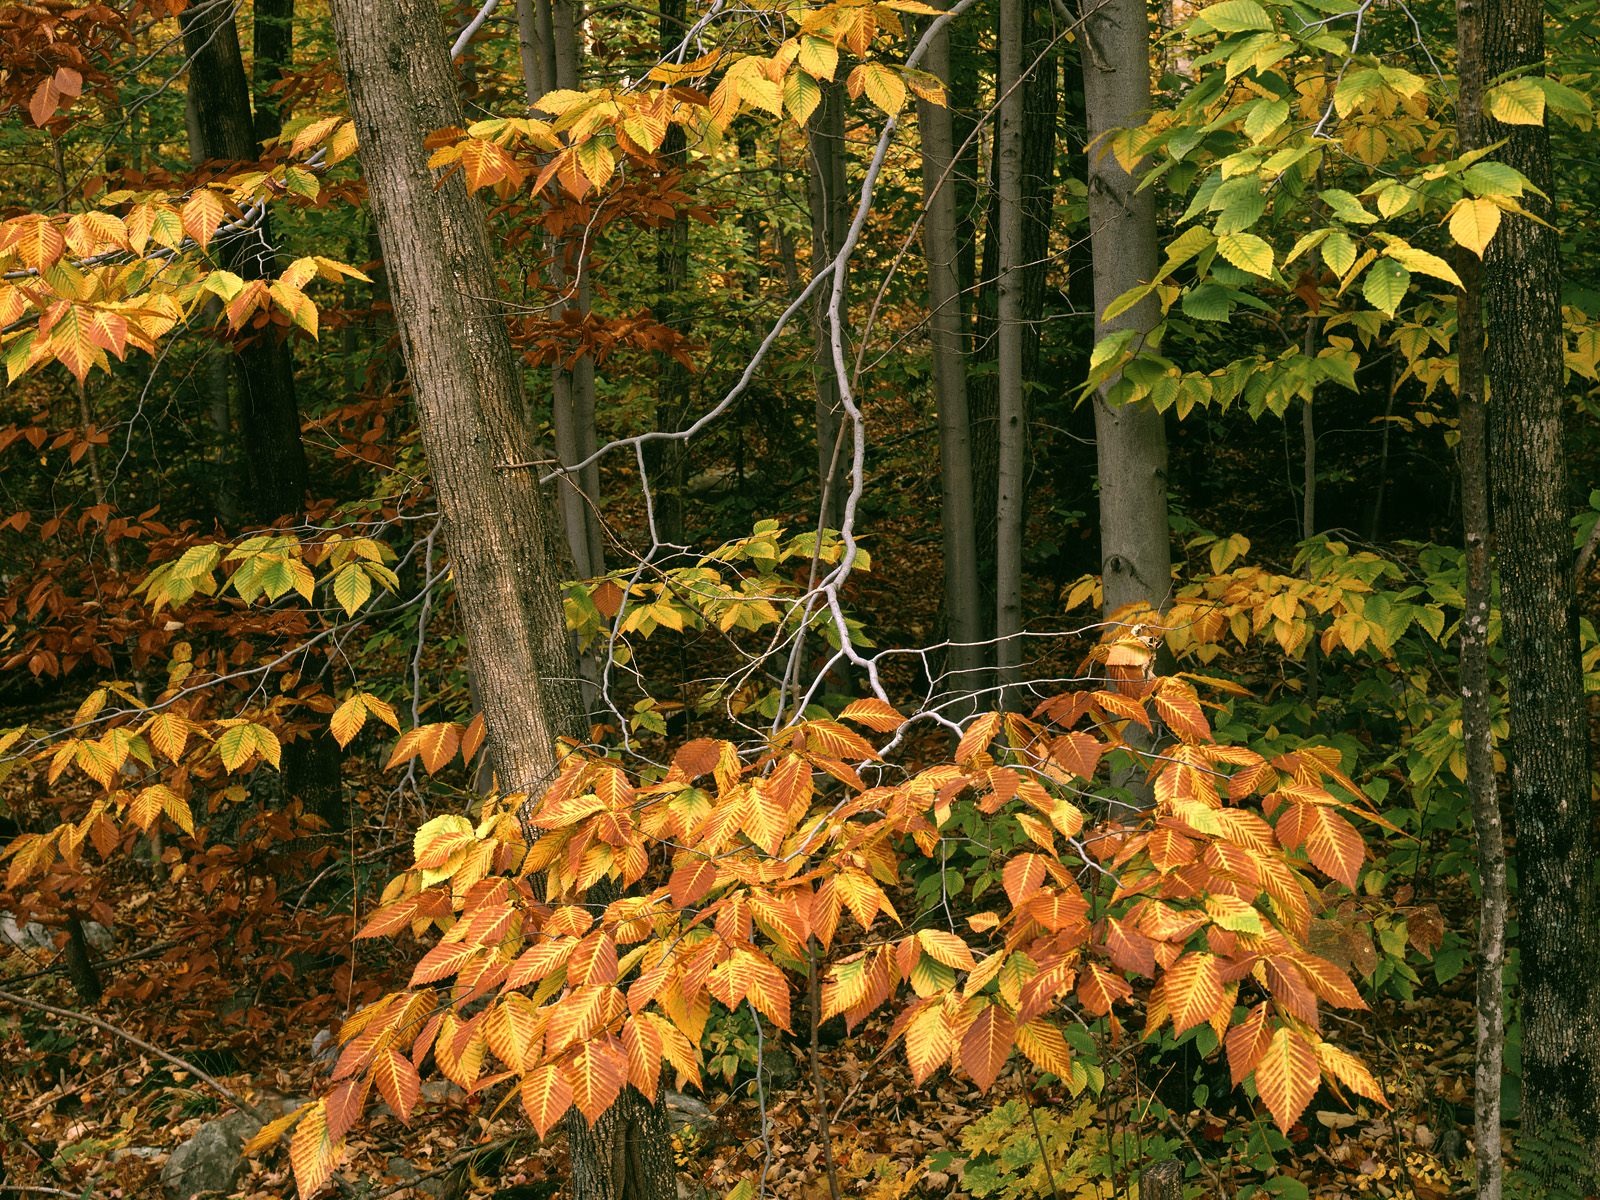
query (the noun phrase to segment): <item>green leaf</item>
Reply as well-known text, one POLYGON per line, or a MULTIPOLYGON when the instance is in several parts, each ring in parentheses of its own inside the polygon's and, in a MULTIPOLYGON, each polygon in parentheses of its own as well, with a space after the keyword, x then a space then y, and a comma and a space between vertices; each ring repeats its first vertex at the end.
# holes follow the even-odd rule
POLYGON ((1273 133, 1289 116, 1289 103, 1282 99, 1270 100, 1262 99, 1253 105, 1243 124, 1244 133, 1254 142, 1260 143, 1273 133))
POLYGON ((1267 202, 1259 180, 1250 176, 1242 176, 1225 182, 1212 197, 1209 208, 1220 213, 1214 227, 1218 235, 1243 231, 1255 224, 1265 212, 1267 202))
POLYGON ((1233 308, 1230 298, 1230 290, 1216 283, 1203 283, 1189 290, 1184 294, 1181 305, 1183 313, 1192 320, 1203 321, 1226 321, 1233 308))
POLYGON ((1489 89, 1485 96, 1485 108, 1490 115, 1503 124, 1514 125, 1543 125, 1546 102, 1546 95, 1538 80, 1526 77, 1511 80, 1489 89))
POLYGON ((1256 235, 1244 232, 1230 232, 1219 235, 1217 243, 1219 253, 1230 263, 1239 269, 1264 278, 1271 278, 1274 266, 1274 258, 1271 246, 1263 239, 1256 235))
POLYGON ((1378 218, 1366 209, 1354 195, 1341 189, 1326 189, 1319 193, 1320 198, 1325 202, 1336 217, 1348 223, 1364 225, 1376 223, 1378 218))
POLYGON ((1506 164, 1490 161, 1475 163, 1462 174, 1462 184, 1475 196, 1519 197, 1524 194, 1527 184, 1522 174, 1506 164))
POLYGON ((1410 285, 1410 272, 1390 257, 1376 261, 1366 275, 1363 285, 1363 295, 1372 306, 1392 317, 1410 285))
POLYGON ((1274 24, 1268 12, 1255 0, 1223 0, 1204 9, 1198 16, 1212 29, 1222 33, 1274 30, 1274 24))

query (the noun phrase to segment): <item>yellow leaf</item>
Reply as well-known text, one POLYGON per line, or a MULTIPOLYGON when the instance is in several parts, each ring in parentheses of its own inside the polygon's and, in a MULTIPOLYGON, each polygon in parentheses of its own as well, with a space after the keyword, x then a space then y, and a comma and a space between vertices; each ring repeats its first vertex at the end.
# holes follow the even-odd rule
POLYGON ((1501 222, 1501 212, 1499 206, 1489 199, 1478 197, 1466 197, 1457 202, 1450 215, 1449 230, 1454 240, 1481 258, 1486 247, 1492 239, 1501 222))
POLYGON ((1490 115, 1503 124, 1514 125, 1543 125, 1545 106, 1545 93, 1536 80, 1524 76, 1493 87, 1485 95, 1485 106, 1490 115))
POLYGON ((291 1145, 291 1160, 299 1194, 303 1200, 307 1200, 322 1188, 332 1175, 342 1143, 337 1147, 328 1136, 325 1106, 323 1100, 318 1100, 306 1113, 296 1129, 291 1145))
POLYGON ((353 693, 338 706, 332 715, 330 725, 334 737, 341 748, 346 747, 360 731, 367 719, 368 711, 361 694, 353 693))

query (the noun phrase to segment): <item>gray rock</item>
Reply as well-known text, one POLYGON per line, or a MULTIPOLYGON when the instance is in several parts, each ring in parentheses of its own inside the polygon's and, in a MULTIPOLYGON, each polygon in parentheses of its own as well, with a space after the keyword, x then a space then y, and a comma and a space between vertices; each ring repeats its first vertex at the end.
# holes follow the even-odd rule
POLYGON ((19 925, 14 915, 9 912, 0 912, 0 940, 14 947, 25 949, 29 947, 54 949, 55 939, 51 930, 37 922, 29 922, 19 925))
POLYGON ((82 927, 85 939, 93 949, 101 953, 108 953, 115 945, 116 939, 114 934, 107 926, 91 920, 83 922, 82 927))
POLYGON ((711 1110, 704 1102, 676 1091, 667 1090, 665 1100, 669 1124, 673 1132, 692 1131, 696 1133, 703 1133, 715 1124, 715 1117, 711 1110))
MULTIPOLYGON (((173 1149, 161 1173, 161 1184, 166 1195, 174 1200, 191 1200, 207 1194, 227 1194, 233 1191, 244 1165, 240 1152, 244 1144, 261 1127, 262 1122, 246 1112, 237 1111, 203 1124, 194 1135, 173 1149)), ((305 1102, 298 1099, 282 1098, 258 1103, 258 1107, 270 1117, 290 1111, 305 1102)))

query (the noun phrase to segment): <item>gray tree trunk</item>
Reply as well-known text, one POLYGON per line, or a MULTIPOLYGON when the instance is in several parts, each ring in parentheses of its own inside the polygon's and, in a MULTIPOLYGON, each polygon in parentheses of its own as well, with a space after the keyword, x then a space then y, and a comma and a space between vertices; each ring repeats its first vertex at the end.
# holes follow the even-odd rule
POLYGON ((560 575, 549 550, 550 515, 546 497, 532 471, 499 469, 506 462, 527 462, 534 456, 522 413, 522 376, 501 313, 490 298, 498 293, 484 216, 458 176, 437 184, 421 140, 431 130, 464 124, 443 30, 429 0, 391 0, 383 4, 338 0, 331 8, 372 206, 426 451, 445 520, 472 671, 481 696, 491 754, 503 791, 532 791, 553 772, 555 738, 583 732, 575 668, 561 604, 560 575))
POLYGON ((1026 0, 1001 0, 999 15, 999 115, 996 133, 998 228, 997 295, 997 416, 995 638, 996 680, 1002 707, 1012 702, 1011 691, 1020 681, 1022 610, 1022 551, 1025 515, 1023 497, 1027 434, 1023 369, 1022 245, 1023 237, 1022 182, 1024 90, 1022 76, 1026 0))
POLYGON ((258 143, 277 137, 281 131, 286 115, 282 101, 273 89, 292 64, 294 0, 254 0, 252 86, 254 94, 254 136, 258 143))
MULTIPOLYGON (((585 352, 570 364, 558 363, 553 369, 553 418, 557 456, 563 466, 572 466, 591 457, 597 448, 595 367, 593 357, 585 352)), ((604 537, 599 510, 600 496, 598 463, 592 463, 565 477, 560 492, 563 522, 576 573, 579 579, 595 578, 605 572, 604 537)), ((580 230, 552 247, 552 282, 564 296, 553 314, 558 317, 570 310, 584 321, 592 308, 592 287, 588 270, 588 230, 580 230)), ((579 88, 581 54, 578 0, 550 0, 555 87, 570 90, 579 88)))
MULTIPOLYGON (((1457 299, 1457 332, 1461 494, 1466 573, 1461 638, 1460 686, 1468 788, 1472 799, 1480 889, 1476 974, 1474 1102, 1474 1138, 1477 1200, 1502 1200, 1503 1176, 1501 1096, 1504 1050, 1504 968, 1507 915, 1506 851, 1494 764, 1490 700, 1489 630, 1492 589, 1481 269, 1479 258, 1464 247, 1457 255, 1457 271, 1464 285, 1457 299)), ((1481 146, 1483 72, 1481 30, 1476 0, 1457 0, 1459 94, 1457 112, 1458 147, 1461 154, 1481 146)))
MULTIPOLYGON (((1587 1159, 1591 1185, 1600 1171, 1600 927, 1597 923, 1587 716, 1581 672, 1563 429, 1564 394, 1559 233, 1555 226, 1508 214, 1487 250, 1483 278, 1489 395, 1489 464, 1494 536, 1501 580, 1502 636, 1508 674, 1510 801, 1515 823, 1519 887, 1519 933, 1523 1019, 1523 1164, 1545 1183, 1583 1195, 1585 1181, 1573 1177, 1569 1164, 1539 1149, 1555 1142, 1573 1142, 1587 1159)), ((1542 71, 1544 59, 1543 5, 1534 0, 1484 0, 1482 9, 1483 75, 1490 79, 1524 68, 1542 71)), ((1484 142, 1506 140, 1494 156, 1521 171, 1546 197, 1554 193, 1548 130, 1543 126, 1503 126, 1485 117, 1484 142)), ((1559 220, 1551 201, 1529 194, 1522 203, 1546 223, 1559 220)))
MULTIPOLYGON (((1153 191, 1136 192, 1136 181, 1098 139, 1110 130, 1137 125, 1146 117, 1150 104, 1148 13, 1144 0, 1109 0, 1091 7, 1079 36, 1088 46, 1083 58, 1085 104, 1090 144, 1088 211, 1091 231, 1095 306, 1097 315, 1126 290, 1150 280, 1157 269, 1158 248, 1153 191)), ((1170 586, 1171 563, 1167 514, 1167 447, 1163 417, 1147 405, 1111 407, 1104 398, 1114 380, 1108 382, 1095 402, 1102 565, 1106 613, 1136 601, 1164 607, 1170 586)), ((1154 296, 1108 322, 1096 316, 1096 338, 1129 328, 1148 334, 1160 315, 1154 296)))
MULTIPOLYGON (((552 508, 533 471, 502 468, 535 457, 523 409, 522 370, 493 297, 498 294, 486 221, 458 175, 441 181, 427 168, 426 133, 465 122, 437 9, 431 0, 333 0, 331 8, 372 206, 383 247, 425 448, 444 517, 472 672, 485 714, 488 744, 502 790, 534 792, 555 770, 555 739, 582 731, 583 717, 573 648, 564 624, 552 508)), ((676 1193, 665 1108, 630 1089, 591 1130, 578 1116, 570 1120, 573 1200, 670 1200, 676 1193)))
MULTIPOLYGON (((265 330, 237 349, 238 409, 249 488, 247 515, 264 522, 302 510, 308 479, 289 345, 265 330)), ((258 155, 250 97, 232 6, 224 0, 206 0, 185 10, 180 19, 184 49, 189 61, 189 86, 194 138, 201 158, 228 161, 251 161, 258 155)), ((273 278, 277 267, 268 219, 263 218, 256 232, 233 238, 219 254, 227 268, 247 279, 273 278)))
MULTIPOLYGON (((930 312, 929 324, 940 435, 944 595, 947 635, 951 645, 945 662, 949 676, 945 689, 954 693, 979 692, 986 686, 985 624, 977 565, 976 512, 966 369, 967 342, 960 279, 953 122, 949 106, 919 101, 918 125, 921 136, 924 216, 923 239, 927 266, 930 312)), ((950 73, 949 34, 945 28, 929 42, 923 67, 948 84, 950 73)), ((965 715, 970 706, 959 706, 951 715, 965 715)))
MULTIPOLYGON (((851 217, 845 167, 844 88, 838 81, 821 82, 821 100, 807 122, 808 171, 813 273, 829 270, 843 244, 851 217)), ((845 336, 844 314, 833 310, 833 288, 819 287, 813 310, 816 445, 820 486, 824 499, 821 509, 821 522, 830 529, 841 525, 848 486, 846 475, 848 451, 841 446, 842 410, 832 347, 833 338, 845 336)))

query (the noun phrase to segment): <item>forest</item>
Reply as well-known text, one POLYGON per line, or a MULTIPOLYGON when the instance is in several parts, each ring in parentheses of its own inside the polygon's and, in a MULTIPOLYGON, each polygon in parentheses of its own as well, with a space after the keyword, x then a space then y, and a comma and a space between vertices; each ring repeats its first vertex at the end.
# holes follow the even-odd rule
POLYGON ((1594 100, 1600 92, 1600 4, 1483 0, 0 0, 0 1197, 519 1200, 1595 1200, 1600 1194, 1600 683, 1600 254, 1594 100))

